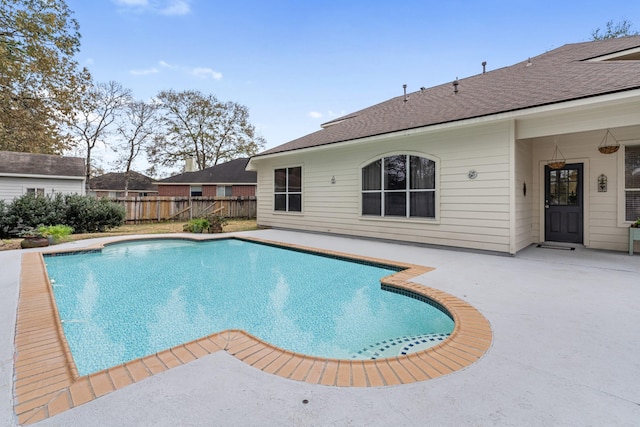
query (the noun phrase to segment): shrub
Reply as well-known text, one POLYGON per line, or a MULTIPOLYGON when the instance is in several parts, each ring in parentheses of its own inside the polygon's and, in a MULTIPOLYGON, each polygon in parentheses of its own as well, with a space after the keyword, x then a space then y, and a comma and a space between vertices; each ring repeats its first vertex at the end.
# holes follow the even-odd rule
POLYGON ((26 194, 15 199, 7 206, 6 211, 3 216, 4 219, 3 230, 7 234, 15 234, 26 227, 35 227, 41 224, 54 224, 64 222, 64 198, 59 194, 52 196, 38 196, 31 194, 26 194))
POLYGON ((69 226, 79 233, 102 231, 124 224, 126 212, 123 206, 105 199, 98 200, 90 196, 72 195, 63 195, 58 193, 52 196, 39 196, 28 194, 18 197, 9 203, 1 202, 0 207, 0 237, 9 237, 18 235, 20 231, 29 228, 35 228, 39 226, 64 225, 69 226))
POLYGON ((0 200, 0 236, 4 237, 7 236, 11 225, 9 224, 8 217, 8 206, 4 200, 0 200))
POLYGON ((198 233, 202 233, 207 232, 211 225, 208 219, 204 218, 196 218, 188 221, 188 223, 183 226, 183 231, 187 232, 198 233))
POLYGON ((78 233, 102 232, 114 227, 120 226, 124 223, 126 215, 125 208, 119 204, 106 199, 96 199, 90 196, 70 195, 65 196, 66 208, 66 220, 64 223, 72 227, 78 233))

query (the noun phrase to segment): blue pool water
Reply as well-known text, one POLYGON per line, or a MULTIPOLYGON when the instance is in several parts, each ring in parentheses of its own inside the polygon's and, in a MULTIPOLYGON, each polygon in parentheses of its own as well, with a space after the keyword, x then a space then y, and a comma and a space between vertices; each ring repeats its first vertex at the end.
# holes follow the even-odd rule
MULTIPOLYGON (((360 356, 358 352, 386 339, 427 334, 449 334, 453 328, 453 322, 446 314, 424 302, 381 289, 380 279, 396 270, 234 239, 225 239, 207 242, 195 242, 183 240, 156 240, 114 244, 106 247, 100 252, 45 257, 64 331, 79 373, 84 375, 163 350, 222 330, 241 329, 281 348, 314 356, 348 359, 360 356)), ((365 351, 361 358, 370 357, 365 351)))

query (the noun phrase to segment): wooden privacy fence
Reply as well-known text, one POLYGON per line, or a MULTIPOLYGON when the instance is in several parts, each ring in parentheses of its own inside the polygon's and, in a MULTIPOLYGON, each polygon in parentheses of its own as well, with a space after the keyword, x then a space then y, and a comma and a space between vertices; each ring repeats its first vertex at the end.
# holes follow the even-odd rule
POLYGON ((218 214, 228 218, 256 218, 256 196, 244 197, 169 197, 152 196, 148 197, 137 197, 117 198, 113 200, 126 208, 126 223, 173 221, 185 221, 216 212, 218 214))

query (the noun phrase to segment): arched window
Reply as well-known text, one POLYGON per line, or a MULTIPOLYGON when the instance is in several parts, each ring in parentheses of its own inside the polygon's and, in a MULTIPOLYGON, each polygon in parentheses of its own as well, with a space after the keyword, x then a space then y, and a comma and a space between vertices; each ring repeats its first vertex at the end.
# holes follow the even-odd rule
POLYGON ((432 160, 423 157, 402 154, 384 157, 374 161, 362 168, 362 215, 380 216, 382 217, 435 218, 436 186, 436 163, 432 160))

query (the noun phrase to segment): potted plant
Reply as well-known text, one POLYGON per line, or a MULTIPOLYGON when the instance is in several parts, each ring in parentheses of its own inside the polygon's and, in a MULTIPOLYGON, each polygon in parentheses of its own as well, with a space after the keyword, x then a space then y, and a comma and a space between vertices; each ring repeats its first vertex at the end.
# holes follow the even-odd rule
POLYGON ((629 254, 631 255, 633 254, 634 244, 635 241, 640 241, 640 216, 636 221, 631 224, 629 230, 629 254))
POLYGON ((49 245, 47 237, 43 236, 42 232, 37 228, 31 227, 27 227, 18 233, 18 236, 23 238, 20 244, 23 249, 39 247, 45 247, 49 245))
POLYGON ((209 227, 209 233, 221 233, 223 230, 223 226, 227 224, 228 222, 227 218, 221 215, 217 214, 208 215, 207 218, 210 224, 209 227))
POLYGON ((48 238, 50 244, 55 244, 60 242, 62 238, 67 236, 73 233, 73 228, 67 225, 59 224, 55 225, 45 226, 42 225, 37 228, 43 236, 48 238))

